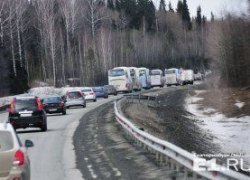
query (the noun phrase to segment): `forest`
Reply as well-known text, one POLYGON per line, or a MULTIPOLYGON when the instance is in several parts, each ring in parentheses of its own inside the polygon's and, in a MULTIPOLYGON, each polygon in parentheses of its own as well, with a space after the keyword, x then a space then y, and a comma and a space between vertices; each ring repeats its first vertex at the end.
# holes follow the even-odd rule
POLYGON ((217 78, 219 83, 227 86, 244 87, 250 85, 250 18, 250 13, 237 17, 226 12, 226 16, 222 18, 215 17, 211 11, 211 17, 205 17, 200 6, 197 7, 197 14, 194 18, 190 16, 187 0, 180 0, 175 8, 166 0, 160 0, 159 7, 156 7, 152 0, 0 0, 0 95, 23 93, 38 82, 43 82, 52 86, 61 87, 78 80, 76 85, 87 86, 102 85, 107 83, 107 70, 117 66, 141 66, 151 68, 159 68, 163 69, 173 67, 193 68, 195 72, 204 72, 210 68, 217 78))

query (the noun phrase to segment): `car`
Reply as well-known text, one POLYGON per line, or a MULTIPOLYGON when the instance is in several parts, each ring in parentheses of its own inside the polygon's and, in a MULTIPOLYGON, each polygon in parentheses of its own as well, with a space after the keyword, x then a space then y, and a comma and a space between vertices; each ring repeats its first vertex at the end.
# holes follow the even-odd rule
POLYGON ((108 93, 106 89, 102 86, 98 86, 100 87, 94 87, 93 89, 95 93, 97 98, 103 97, 104 98, 108 98, 108 93))
POLYGON ((41 99, 41 101, 43 105, 44 109, 46 112, 47 113, 51 114, 58 113, 62 113, 64 116, 66 113, 66 109, 65 102, 67 102, 60 97, 61 96, 53 95, 49 95, 51 96, 47 96, 41 99))
POLYGON ((70 90, 72 91, 67 91, 67 92, 64 99, 66 100, 66 108, 69 108, 75 106, 82 106, 84 109, 86 106, 86 102, 85 98, 83 94, 80 90, 70 90))
POLYGON ((85 87, 81 89, 81 91, 84 95, 86 100, 93 100, 91 101, 96 102, 96 95, 94 91, 93 92, 93 88, 89 87, 85 87))
POLYGON ((30 180, 30 162, 28 154, 27 148, 32 147, 34 146, 33 142, 29 140, 27 140, 26 139, 24 147, 20 140, 15 131, 10 123, 0 123, 0 163, 0 179, 3 180, 30 180))
POLYGON ((115 87, 112 85, 105 85, 104 87, 108 93, 108 95, 115 95, 116 96, 117 95, 117 91, 115 87))
POLYGON ((22 128, 35 127, 41 128, 42 131, 47 131, 47 115, 45 111, 41 102, 40 98, 39 98, 35 96, 19 96, 13 98, 10 104, 9 112, 8 121, 13 125, 14 129, 22 128))

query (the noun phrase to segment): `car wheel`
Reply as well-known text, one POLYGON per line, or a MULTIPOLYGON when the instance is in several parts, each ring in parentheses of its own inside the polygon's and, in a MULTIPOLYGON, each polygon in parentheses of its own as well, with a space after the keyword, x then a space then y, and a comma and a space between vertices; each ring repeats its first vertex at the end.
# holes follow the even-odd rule
POLYGON ((83 106, 83 108, 86 108, 86 101, 83 106))
POLYGON ((62 114, 65 115, 66 115, 66 110, 62 111, 62 114))
POLYGON ((43 132, 47 131, 47 123, 45 124, 41 127, 41 129, 43 132))
POLYGON ((93 102, 96 102, 96 99, 94 99, 93 102))

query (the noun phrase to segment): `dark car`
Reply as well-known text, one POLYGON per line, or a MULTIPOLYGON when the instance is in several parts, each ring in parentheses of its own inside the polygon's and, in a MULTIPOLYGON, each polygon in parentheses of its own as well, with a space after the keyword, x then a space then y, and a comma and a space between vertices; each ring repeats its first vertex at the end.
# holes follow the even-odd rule
POLYGON ((117 95, 117 91, 115 87, 112 85, 105 85, 104 87, 108 93, 108 95, 115 95, 116 96, 117 95))
POLYGON ((108 94, 107 90, 103 87, 94 87, 93 89, 95 93, 97 98, 103 97, 104 98, 108 98, 108 94))
POLYGON ((62 113, 64 116, 66 113, 66 109, 65 102, 61 97, 57 96, 47 96, 49 97, 45 97, 41 100, 43 104, 44 110, 47 111, 45 112, 50 114, 57 113, 62 113))
POLYGON ((47 116, 40 99, 38 97, 30 96, 25 96, 21 97, 15 97, 11 102, 9 110, 9 122, 13 125, 14 129, 32 127, 37 127, 41 128, 42 131, 47 131, 47 116))

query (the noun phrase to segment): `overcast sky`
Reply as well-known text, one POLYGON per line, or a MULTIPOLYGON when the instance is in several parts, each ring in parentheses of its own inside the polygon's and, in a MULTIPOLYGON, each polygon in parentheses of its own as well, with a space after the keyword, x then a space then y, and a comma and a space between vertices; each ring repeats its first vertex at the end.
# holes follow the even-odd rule
MULTIPOLYGON (((202 14, 206 16, 209 20, 210 18, 211 11, 213 11, 213 12, 217 18, 220 17, 222 17, 223 13, 223 11, 232 12, 238 14, 238 15, 244 13, 245 13, 246 15, 248 6, 247 4, 247 0, 187 0, 188 5, 191 17, 197 16, 196 15, 196 11, 198 6, 200 5, 202 10, 202 14)), ((178 0, 165 0, 167 7, 168 10, 168 3, 171 2, 174 9, 176 9, 178 0)), ((153 0, 156 4, 156 6, 158 9, 160 0, 153 0)))

